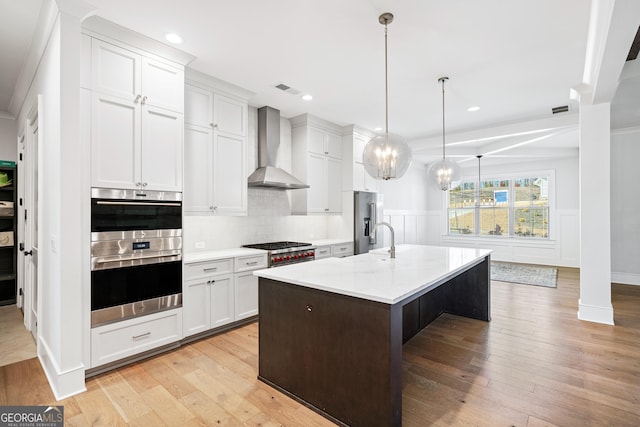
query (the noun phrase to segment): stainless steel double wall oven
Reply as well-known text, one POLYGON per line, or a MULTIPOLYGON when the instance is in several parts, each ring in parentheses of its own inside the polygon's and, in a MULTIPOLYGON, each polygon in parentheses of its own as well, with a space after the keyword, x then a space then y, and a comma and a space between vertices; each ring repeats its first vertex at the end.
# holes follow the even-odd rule
POLYGON ((92 188, 91 221, 91 295, 92 327, 132 317, 182 306, 182 193, 150 191, 92 188))

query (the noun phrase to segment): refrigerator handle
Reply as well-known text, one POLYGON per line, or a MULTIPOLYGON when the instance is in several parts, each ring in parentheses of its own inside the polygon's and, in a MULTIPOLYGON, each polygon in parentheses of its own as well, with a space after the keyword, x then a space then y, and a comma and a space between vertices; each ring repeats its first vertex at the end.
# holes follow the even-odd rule
POLYGON ((371 218, 371 222, 372 226, 370 228, 370 232, 369 236, 370 240, 370 244, 376 244, 376 231, 377 217, 376 219, 377 210, 376 212, 377 207, 375 202, 371 202, 370 204, 369 202, 369 217, 371 218))

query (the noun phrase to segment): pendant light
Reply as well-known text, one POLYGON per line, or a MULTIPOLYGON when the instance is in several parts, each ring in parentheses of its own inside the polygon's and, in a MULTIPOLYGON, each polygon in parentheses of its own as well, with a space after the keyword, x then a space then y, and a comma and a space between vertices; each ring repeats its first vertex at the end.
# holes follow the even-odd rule
POLYGON ((440 190, 445 191, 450 190, 453 184, 457 182, 460 178, 460 168, 456 162, 446 159, 445 152, 445 82, 450 78, 446 77, 442 77, 437 80, 442 84, 442 159, 431 165, 428 172, 431 181, 435 183, 440 190))
POLYGON ((401 139, 398 136, 389 134, 388 117, 388 89, 387 44, 387 25, 393 21, 393 15, 390 13, 385 13, 379 16, 379 22, 384 25, 385 43, 385 134, 376 136, 369 141, 365 147, 363 153, 363 161, 366 172, 375 179, 386 180, 402 177, 408 169, 411 162, 411 151, 408 145, 401 139))

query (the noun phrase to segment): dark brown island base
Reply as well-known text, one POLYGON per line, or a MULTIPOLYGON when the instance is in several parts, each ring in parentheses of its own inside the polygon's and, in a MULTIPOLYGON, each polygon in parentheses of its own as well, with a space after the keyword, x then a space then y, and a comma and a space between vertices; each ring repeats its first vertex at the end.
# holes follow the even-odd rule
POLYGON ((490 250, 403 245, 398 247, 397 259, 391 259, 383 252, 364 254, 346 258, 335 258, 256 272, 259 277, 259 379, 319 413, 339 425, 360 426, 400 426, 402 422, 402 345, 442 313, 448 313, 486 321, 490 321, 490 250))

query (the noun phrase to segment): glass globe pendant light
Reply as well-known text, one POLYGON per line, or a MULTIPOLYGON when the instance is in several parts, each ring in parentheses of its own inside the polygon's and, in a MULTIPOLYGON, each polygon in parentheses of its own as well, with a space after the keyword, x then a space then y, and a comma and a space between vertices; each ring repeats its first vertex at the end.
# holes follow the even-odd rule
POLYGON ((456 161, 446 159, 445 154, 445 83, 448 79, 448 77, 442 77, 437 80, 442 84, 442 159, 432 164, 428 173, 430 180, 435 183, 440 190, 447 191, 451 189, 460 178, 460 169, 456 161))
POLYGON ((385 26, 385 45, 385 134, 376 136, 369 141, 366 145, 363 152, 363 161, 366 172, 372 177, 376 179, 385 180, 396 178, 401 178, 409 168, 411 161, 411 151, 408 145, 398 136, 389 134, 388 119, 388 78, 387 55, 387 25, 393 21, 393 15, 390 13, 385 13, 379 16, 379 22, 385 26))

